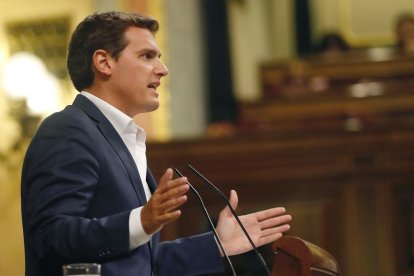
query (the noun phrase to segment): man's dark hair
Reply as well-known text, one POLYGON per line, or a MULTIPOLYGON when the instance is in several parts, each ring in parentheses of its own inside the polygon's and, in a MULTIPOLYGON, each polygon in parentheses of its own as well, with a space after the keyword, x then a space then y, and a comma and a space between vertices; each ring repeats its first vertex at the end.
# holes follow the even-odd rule
POLYGON ((72 81, 76 89, 80 91, 91 86, 94 79, 94 74, 92 68, 92 57, 95 51, 99 49, 105 50, 109 53, 117 60, 121 52, 129 43, 125 38, 124 34, 127 29, 132 26, 148 29, 154 34, 157 32, 159 25, 155 19, 134 13, 116 12, 106 12, 104 13, 95 13, 85 18, 77 27, 73 33, 69 45, 67 63, 67 67, 72 81))

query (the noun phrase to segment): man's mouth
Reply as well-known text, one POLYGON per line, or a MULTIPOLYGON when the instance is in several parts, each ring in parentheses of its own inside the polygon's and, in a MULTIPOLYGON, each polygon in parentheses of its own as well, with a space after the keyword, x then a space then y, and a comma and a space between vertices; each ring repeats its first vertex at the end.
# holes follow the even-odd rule
POLYGON ((154 89, 155 91, 160 84, 160 82, 153 82, 149 84, 148 87, 154 89))

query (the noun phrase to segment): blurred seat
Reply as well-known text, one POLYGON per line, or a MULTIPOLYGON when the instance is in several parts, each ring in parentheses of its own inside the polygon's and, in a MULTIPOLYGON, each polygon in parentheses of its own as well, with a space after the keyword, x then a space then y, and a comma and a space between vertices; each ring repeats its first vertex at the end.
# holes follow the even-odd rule
POLYGON ((335 258, 325 250, 318 246, 297 237, 285 236, 275 242, 272 246, 273 252, 276 252, 273 262, 272 276, 332 276, 337 276, 341 275, 339 266, 335 258))

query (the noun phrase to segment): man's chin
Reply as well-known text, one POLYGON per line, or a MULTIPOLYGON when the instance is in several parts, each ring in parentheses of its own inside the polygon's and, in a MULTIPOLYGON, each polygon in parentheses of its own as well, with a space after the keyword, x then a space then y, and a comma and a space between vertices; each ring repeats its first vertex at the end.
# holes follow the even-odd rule
POLYGON ((159 105, 160 105, 158 101, 157 101, 153 103, 149 105, 148 105, 144 112, 145 113, 156 111, 159 107, 159 105))

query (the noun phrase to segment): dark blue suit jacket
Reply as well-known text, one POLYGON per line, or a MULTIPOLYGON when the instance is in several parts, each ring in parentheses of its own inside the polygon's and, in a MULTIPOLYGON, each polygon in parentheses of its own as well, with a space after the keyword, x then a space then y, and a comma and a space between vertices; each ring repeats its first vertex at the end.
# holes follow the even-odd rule
MULTIPOLYGON (((108 276, 151 275, 151 271, 158 275, 192 275, 219 272, 223 270, 223 264, 212 233, 160 243, 158 234, 154 235, 152 242, 141 246, 133 251, 129 251, 129 216, 131 210, 146 203, 145 195, 137 168, 127 148, 113 126, 92 102, 82 95, 78 95, 73 104, 45 119, 34 136, 26 154, 22 174, 22 215, 25 246, 26 276, 45 276, 62 275, 62 264, 81 262, 96 262, 102 264, 102 275, 108 276)), ((148 169, 146 177, 149 187, 153 192, 156 187, 156 182, 148 169)))

